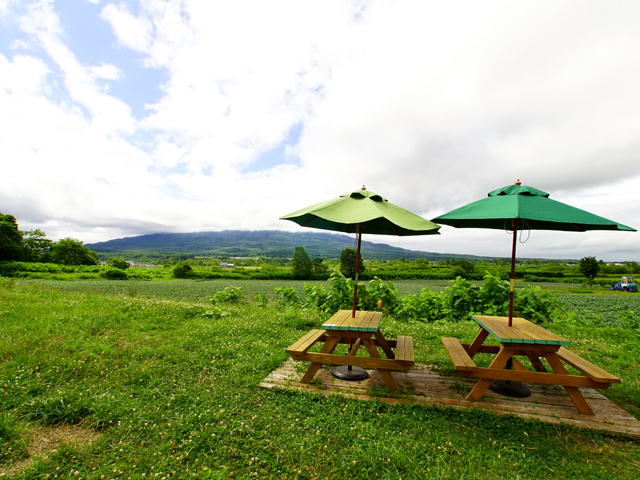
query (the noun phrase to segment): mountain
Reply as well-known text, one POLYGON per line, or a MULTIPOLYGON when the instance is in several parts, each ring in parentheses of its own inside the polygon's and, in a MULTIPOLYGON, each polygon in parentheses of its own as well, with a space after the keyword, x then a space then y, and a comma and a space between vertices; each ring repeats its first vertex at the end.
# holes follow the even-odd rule
MULTIPOLYGON (((339 258, 341 252, 346 248, 355 248, 354 238, 345 235, 316 232, 255 231, 227 230, 218 232, 173 233, 160 233, 117 239, 86 245, 90 249, 106 256, 177 256, 182 255, 209 256, 222 258, 231 257, 265 257, 286 258, 291 257, 295 246, 303 246, 311 257, 332 258, 339 258)), ((362 240, 362 256, 370 260, 387 260, 401 258, 409 259, 424 258, 433 261, 452 259, 480 260, 486 258, 468 255, 446 254, 409 250, 384 244, 369 242, 362 240)))

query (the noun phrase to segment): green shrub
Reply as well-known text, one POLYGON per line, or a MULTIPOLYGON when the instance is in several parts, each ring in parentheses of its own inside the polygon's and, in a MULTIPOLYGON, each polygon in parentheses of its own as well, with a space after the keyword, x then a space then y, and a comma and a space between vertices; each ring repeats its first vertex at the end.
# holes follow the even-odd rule
POLYGON ((298 292, 295 288, 291 287, 276 287, 275 289, 278 300, 280 304, 295 306, 300 305, 303 303, 301 298, 298 292))
POLYGON ((127 280, 127 273, 120 269, 113 267, 106 267, 102 274, 106 278, 110 280, 127 280))
POLYGON ((244 299, 244 295, 242 287, 230 286, 216 293, 210 297, 210 301, 214 304, 221 303, 241 303, 244 299))
POLYGON ((125 270, 129 268, 130 268, 130 264, 128 262, 121 258, 110 258, 107 262, 108 265, 118 269, 125 270))
POLYGON ((193 276, 193 270, 191 266, 187 263, 182 262, 176 265, 173 270, 173 276, 176 278, 189 278, 193 276))

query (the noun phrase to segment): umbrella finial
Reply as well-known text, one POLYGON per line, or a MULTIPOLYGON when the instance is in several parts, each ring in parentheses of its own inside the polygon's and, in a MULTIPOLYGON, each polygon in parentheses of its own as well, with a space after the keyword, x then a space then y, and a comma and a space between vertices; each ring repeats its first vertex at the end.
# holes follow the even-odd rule
POLYGON ((518 178, 515 184, 516 185, 521 185, 521 183, 519 179, 518 178))
POLYGON ((364 184, 363 187, 360 189, 364 191, 365 189, 366 191, 366 188, 364 184))

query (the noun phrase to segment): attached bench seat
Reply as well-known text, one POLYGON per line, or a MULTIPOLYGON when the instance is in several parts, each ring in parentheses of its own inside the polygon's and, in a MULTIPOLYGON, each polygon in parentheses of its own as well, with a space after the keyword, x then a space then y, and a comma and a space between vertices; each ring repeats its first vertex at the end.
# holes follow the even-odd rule
POLYGON ((400 362, 407 363, 413 365, 414 363, 414 359, 413 338, 410 336, 398 336, 397 338, 396 345, 395 360, 400 362))
POLYGON ((596 382, 609 384, 614 383, 621 384, 621 379, 607 372, 601 368, 595 365, 563 347, 562 347, 557 351, 557 355, 564 361, 583 374, 596 382))
POLYGON ((325 335, 327 331, 315 329, 309 332, 304 336, 297 341, 292 345, 285 350, 291 355, 298 354, 303 354, 317 342, 321 340, 325 335))
POLYGON ((457 338, 449 337, 442 337, 441 340, 457 372, 458 371, 467 371, 476 369, 477 367, 475 363, 457 338))

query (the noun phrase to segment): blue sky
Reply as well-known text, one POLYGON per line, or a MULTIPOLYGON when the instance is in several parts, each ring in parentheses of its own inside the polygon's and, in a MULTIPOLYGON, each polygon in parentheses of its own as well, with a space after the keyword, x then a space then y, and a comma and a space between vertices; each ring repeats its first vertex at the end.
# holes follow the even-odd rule
MULTIPOLYGON (((15 215, 23 229, 42 228, 50 238, 75 237, 87 243, 148 233, 234 229, 276 229, 298 231, 300 227, 278 220, 283 215, 363 186, 428 219, 475 200, 516 180, 549 192, 553 198, 634 227, 640 226, 640 91, 640 3, 631 0, 606 4, 594 1, 538 2, 482 1, 427 2, 406 0, 300 2, 295 0, 231 2, 212 0, 0 0, 0 195, 0 211, 15 215)), ((517 248, 520 256, 573 259, 593 255, 606 260, 640 260, 640 237, 633 233, 590 232, 585 234, 531 232, 530 239, 517 248)), ((379 237, 371 240, 418 250, 508 257, 510 245, 502 232, 443 229, 440 237, 379 237)))

